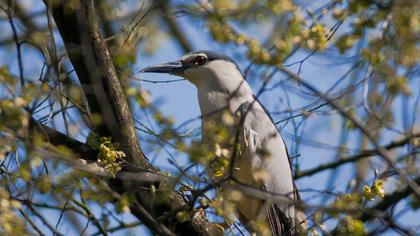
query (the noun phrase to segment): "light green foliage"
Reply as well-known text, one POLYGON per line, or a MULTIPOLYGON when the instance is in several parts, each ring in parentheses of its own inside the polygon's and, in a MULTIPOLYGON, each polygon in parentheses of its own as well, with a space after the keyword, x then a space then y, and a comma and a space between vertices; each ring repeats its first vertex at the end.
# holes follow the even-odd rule
POLYGON ((394 95, 401 93, 408 96, 410 93, 405 76, 400 71, 409 69, 417 63, 420 57, 420 47, 418 43, 418 36, 420 33, 420 5, 418 1, 408 1, 384 1, 376 5, 363 1, 349 1, 348 9, 343 10, 338 7, 334 9, 336 18, 343 18, 347 14, 346 18, 352 22, 352 32, 341 35, 335 42, 336 47, 343 53, 354 46, 364 35, 368 35, 369 44, 361 52, 362 58, 372 65, 378 75, 383 78, 390 93, 394 95))
MULTIPOLYGON (((363 222, 357 218, 364 212, 359 210, 365 207, 365 201, 362 199, 373 200, 378 196, 383 198, 385 194, 384 185, 384 180, 378 179, 370 186, 365 185, 362 194, 355 192, 347 194, 338 195, 335 201, 331 205, 332 211, 328 212, 332 217, 337 218, 340 222, 337 229, 338 235, 346 235, 361 236, 366 235, 366 232, 364 222, 363 222)), ((319 222, 318 224, 322 222, 322 213, 316 213, 313 217, 313 222, 319 222)))
POLYGON ((176 215, 176 219, 181 223, 183 223, 187 221, 191 218, 190 213, 186 211, 179 211, 176 215))
POLYGON ((324 49, 328 46, 327 44, 328 42, 327 37, 329 33, 325 26, 318 24, 313 26, 308 29, 305 29, 302 34, 302 41, 301 45, 305 48, 307 48, 311 50, 317 50, 324 49))
POLYGON ((254 221, 250 222, 250 227, 259 235, 264 236, 268 236, 272 235, 271 232, 270 227, 268 223, 269 222, 263 221, 254 221))
POLYGON ((341 53, 345 53, 352 48, 367 35, 369 44, 359 52, 360 56, 372 66, 378 76, 383 78, 383 82, 387 85, 390 94, 396 95, 400 93, 407 95, 411 94, 406 76, 401 74, 402 69, 410 69, 417 63, 420 57, 420 47, 417 42, 420 31, 420 4, 416 1, 394 1, 379 3, 377 5, 362 1, 350 1, 346 3, 338 1, 331 10, 324 10, 323 15, 329 15, 339 21, 351 22, 351 31, 347 33, 337 32, 335 37, 331 39, 332 33, 326 26, 317 22, 311 25, 302 16, 303 11, 289 0, 265 1, 240 1, 210 1, 207 23, 208 29, 215 40, 224 43, 230 43, 247 48, 247 54, 249 59, 256 63, 273 65, 281 63, 284 58, 294 46, 300 46, 309 50, 318 50, 328 49, 330 40, 341 53), (288 15, 287 29, 275 36, 270 44, 259 42, 251 35, 242 34, 233 26, 233 22, 245 23, 254 18, 258 23, 265 22, 284 15, 288 15), (248 15, 243 13, 248 11, 248 15))
POLYGON ((356 193, 352 193, 350 194, 338 195, 335 201, 335 202, 332 203, 333 208, 337 209, 337 212, 340 212, 341 210, 356 209, 360 206, 362 199, 360 195, 356 193))
POLYGON ((28 118, 22 108, 25 106, 27 106, 31 98, 29 93, 31 88, 27 87, 23 90, 27 93, 22 94, 25 96, 19 96, 19 94, 16 94, 16 79, 11 76, 8 71, 5 67, 0 67, 0 83, 5 86, 1 89, 6 92, 0 95, 0 130, 13 134, 12 133, 22 132, 22 128, 25 128, 28 124, 28 118))
POLYGON ((115 176, 116 173, 121 170, 121 168, 120 163, 125 156, 124 152, 120 151, 118 151, 118 144, 111 142, 112 138, 110 137, 101 137, 100 144, 98 150, 98 161, 100 165, 101 165, 108 171, 113 175, 115 176))
POLYGON ((349 216, 346 216, 342 221, 338 229, 338 235, 342 235, 357 236, 363 236, 367 235, 365 229, 364 223, 361 221, 353 218, 349 216))
POLYGON ((352 35, 351 35, 346 34, 341 36, 336 40, 335 45, 338 49, 339 49, 340 53, 344 53, 347 50, 353 47, 357 39, 358 38, 352 35))
POLYGON ((0 120, 9 122, 4 122, 0 123, 0 130, 6 131, 13 132, 20 130, 28 125, 28 121, 27 117, 22 109, 22 106, 26 105, 26 101, 20 97, 13 99, 4 99, 0 100, 0 120))
POLYGON ((249 58, 256 63, 265 64, 279 64, 291 50, 295 44, 302 43, 302 45, 310 45, 318 49, 325 48, 325 43, 322 42, 326 41, 323 29, 316 27, 311 30, 306 32, 302 32, 304 22, 299 10, 290 0, 279 0, 277 1, 267 1, 263 3, 256 1, 246 1, 239 4, 232 3, 236 1, 217 1, 211 2, 213 11, 208 16, 207 25, 211 34, 215 40, 224 43, 232 43, 241 46, 247 47, 247 54, 249 58), (259 22, 264 22, 273 17, 281 15, 289 15, 289 19, 287 23, 288 29, 285 33, 274 39, 273 47, 271 48, 264 46, 250 35, 248 36, 238 32, 229 22, 230 20, 244 23, 254 18, 259 22), (321 43, 317 45, 312 41, 321 39, 321 43), (251 10, 245 15, 240 14, 247 11, 251 10), (318 38, 310 38, 315 35, 318 38), (232 14, 234 12, 239 14, 232 14))
POLYGON ((86 144, 87 144, 94 150, 98 150, 102 142, 101 141, 101 137, 96 134, 96 133, 91 131, 88 135, 86 140, 86 144))
MULTIPOLYGON (((336 200, 332 205, 333 209, 329 214, 340 221, 338 225, 337 232, 338 235, 344 235, 361 236, 366 235, 364 223, 356 218, 359 214, 360 207, 362 207, 362 197, 357 193, 353 193, 351 194, 339 195, 336 200), (344 214, 343 212, 349 212, 344 214)), ((314 215, 314 222, 321 222, 321 214, 318 214, 316 218, 314 215)))
POLYGON ((416 210, 417 212, 420 207, 420 197, 413 195, 412 195, 409 201, 410 206, 415 210, 416 210))
POLYGON ((2 187, 0 189, 0 234, 3 235, 16 235, 16 234, 25 236, 26 235, 32 235, 27 231, 25 223, 22 218, 19 217, 16 213, 16 209, 20 209, 21 207, 20 203, 15 200, 10 199, 9 193, 2 187))
POLYGON ((127 97, 128 96, 132 96, 135 100, 141 107, 146 108, 150 106, 151 104, 149 91, 132 87, 128 87, 126 90, 127 97))
MULTIPOLYGON (((16 92, 16 87, 17 81, 10 73, 7 67, 5 66, 1 66, 0 69, 0 81, 4 87, 2 89, 6 91, 8 95, 9 94, 12 94, 16 92)), ((2 95, 4 95, 3 93, 2 95)))
POLYGON ((44 84, 25 84, 23 88, 19 89, 17 83, 18 79, 12 76, 6 67, 0 67, 0 85, 1 83, 0 92, 0 131, 6 132, 10 135, 17 135, 24 136, 29 122, 29 116, 25 108, 28 107, 31 102, 42 97, 50 89, 44 84))
POLYGON ((47 175, 43 175, 45 176, 41 176, 35 180, 35 184, 41 193, 46 193, 50 192, 50 191, 52 187, 52 181, 51 176, 47 175))
MULTIPOLYGON (((205 139, 209 138, 209 142, 205 143, 199 142, 192 142, 191 147, 186 148, 186 152, 190 154, 190 160, 194 163, 200 164, 204 166, 209 174, 211 178, 218 178, 224 176, 228 173, 229 168, 234 146, 234 138, 229 135, 228 126, 222 123, 217 125, 215 122, 208 122, 206 125, 208 131, 206 135, 205 139)), ((224 121, 233 124, 233 117, 230 115, 225 115, 224 121)))
POLYGON ((129 206, 131 201, 133 201, 133 199, 130 199, 130 195, 126 194, 124 194, 121 198, 116 204, 116 209, 117 213, 119 213, 126 212, 124 213, 130 212, 129 206))
POLYGON ((369 200, 373 200, 378 196, 382 198, 385 196, 384 184, 383 180, 376 180, 370 188, 368 185, 364 185, 363 194, 364 197, 369 200))

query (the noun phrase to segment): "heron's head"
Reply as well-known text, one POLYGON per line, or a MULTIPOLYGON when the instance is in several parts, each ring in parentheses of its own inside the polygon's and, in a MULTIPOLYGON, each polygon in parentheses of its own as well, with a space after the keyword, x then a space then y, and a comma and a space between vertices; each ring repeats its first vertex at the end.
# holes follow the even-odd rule
POLYGON ((198 89, 209 86, 214 87, 219 87, 223 89, 237 88, 237 84, 244 82, 242 74, 237 64, 229 57, 219 53, 205 50, 202 50, 189 53, 183 56, 177 61, 165 63, 147 67, 139 72, 162 73, 166 73, 181 76, 185 78, 197 86, 198 89))

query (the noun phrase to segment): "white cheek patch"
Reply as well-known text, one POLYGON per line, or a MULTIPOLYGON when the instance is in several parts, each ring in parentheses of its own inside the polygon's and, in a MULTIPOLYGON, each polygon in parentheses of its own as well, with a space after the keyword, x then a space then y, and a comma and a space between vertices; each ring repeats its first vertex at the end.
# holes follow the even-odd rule
POLYGON ((203 68, 189 68, 184 71, 184 74, 185 78, 197 85, 203 83, 207 80, 209 80, 209 78, 207 78, 209 74, 208 75, 208 70, 203 68))

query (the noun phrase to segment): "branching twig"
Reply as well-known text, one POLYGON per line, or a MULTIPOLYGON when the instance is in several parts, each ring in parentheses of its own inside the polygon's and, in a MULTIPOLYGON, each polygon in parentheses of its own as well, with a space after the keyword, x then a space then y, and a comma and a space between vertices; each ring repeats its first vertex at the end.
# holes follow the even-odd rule
POLYGON ((279 66, 279 69, 291 78, 313 92, 313 93, 327 102, 335 109, 340 112, 343 116, 354 124, 369 140, 375 147, 378 151, 378 154, 384 159, 387 164, 397 172, 401 179, 409 185, 416 195, 420 196, 420 189, 418 184, 414 182, 409 178, 408 173, 404 170, 399 168, 389 154, 387 150, 376 141, 374 136, 361 120, 353 115, 348 111, 344 109, 336 102, 331 99, 326 95, 310 84, 305 81, 298 75, 286 68, 279 66))

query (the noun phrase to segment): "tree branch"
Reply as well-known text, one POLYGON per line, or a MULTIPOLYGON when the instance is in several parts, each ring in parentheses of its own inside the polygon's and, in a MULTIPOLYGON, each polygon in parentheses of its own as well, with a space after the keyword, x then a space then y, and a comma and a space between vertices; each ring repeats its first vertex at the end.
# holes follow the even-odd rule
MULTIPOLYGON (((333 162, 322 164, 317 167, 296 173, 295 178, 296 179, 312 175, 325 170, 335 168, 341 165, 348 163, 354 162, 364 158, 368 157, 380 154, 379 153, 377 149, 371 149, 369 150, 365 150, 355 155, 339 159, 333 162)), ((407 144, 414 138, 420 137, 420 133, 416 133, 411 136, 407 137, 404 138, 397 141, 394 141, 384 146, 385 149, 388 150, 403 146, 403 145, 407 144)))
MULTIPOLYGON (((48 0, 43 0, 52 12, 56 24, 64 42, 69 58, 82 85, 91 112, 101 116, 104 121, 102 125, 95 127, 100 136, 110 135, 121 144, 120 148, 126 155, 127 165, 154 172, 159 174, 159 170, 151 165, 144 155, 137 140, 128 104, 125 95, 106 46, 99 32, 99 28, 96 19, 93 0, 80 1, 80 8, 74 8, 75 4, 68 5, 65 0, 48 5, 48 0)), ((173 233, 183 235, 218 235, 222 234, 220 227, 208 222, 204 217, 194 217, 189 221, 182 223, 173 218, 160 222, 155 219, 174 209, 189 209, 189 204, 180 194, 172 190, 163 182, 157 183, 147 183, 148 187, 153 184, 157 187, 156 196, 141 186, 137 182, 114 179, 110 186, 115 193, 130 192, 135 192, 137 201, 131 203, 130 208, 133 214, 155 233, 161 235, 169 235, 173 233)), ((54 132, 46 127, 46 133, 55 144, 66 144, 75 151, 84 153, 89 155, 88 160, 97 156, 85 150, 86 145, 54 132)))
MULTIPOLYGON (((396 204, 401 200, 405 198, 414 193, 412 189, 408 186, 403 189, 398 191, 396 191, 389 195, 386 195, 383 200, 378 203, 370 208, 376 211, 379 211, 384 212, 390 207, 396 204)), ((360 220, 365 221, 369 220, 375 217, 376 215, 369 214, 369 212, 365 211, 363 215, 360 218, 360 220)), ((415 179, 412 181, 420 185, 420 177, 419 177, 415 179)))
POLYGON ((335 101, 320 91, 315 87, 301 78, 301 77, 283 66, 277 67, 284 73, 296 82, 302 85, 311 91, 320 98, 328 102, 331 107, 335 109, 344 117, 354 124, 368 139, 375 147, 378 151, 378 153, 389 166, 394 169, 399 176, 401 180, 407 183, 411 188, 417 196, 420 196, 420 188, 417 183, 410 179, 407 172, 403 169, 399 168, 386 149, 377 142, 374 136, 358 117, 355 116, 341 106, 335 101))
POLYGON ((158 6, 160 10, 162 15, 161 16, 169 28, 170 31, 178 42, 181 47, 185 53, 191 52, 193 49, 187 37, 185 37, 185 34, 179 26, 179 25, 176 19, 173 15, 170 10, 170 1, 166 0, 162 0, 158 2, 158 6))

